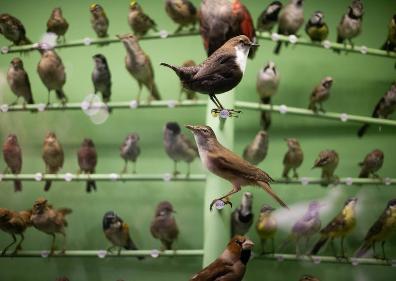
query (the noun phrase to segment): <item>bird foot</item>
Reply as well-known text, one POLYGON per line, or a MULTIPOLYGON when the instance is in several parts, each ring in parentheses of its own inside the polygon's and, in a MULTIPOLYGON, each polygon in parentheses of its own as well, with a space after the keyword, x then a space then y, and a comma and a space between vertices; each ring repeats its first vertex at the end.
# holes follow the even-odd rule
POLYGON ((344 261, 348 262, 349 260, 349 258, 345 255, 341 255, 339 256, 335 256, 335 258, 339 261, 344 261))
POLYGON ((173 176, 176 176, 182 174, 180 172, 176 170, 176 171, 173 172, 173 176))
POLYGON ((229 117, 235 117, 237 118, 239 113, 243 112, 239 110, 229 109, 222 109, 216 108, 211 110, 211 113, 213 117, 217 117, 219 116, 224 119, 228 118, 229 117))
POLYGON ((6 254, 6 249, 4 249, 1 254, 1 256, 5 256, 6 254))
POLYGON ((214 210, 213 209, 213 205, 214 205, 219 201, 223 202, 224 204, 224 206, 228 204, 232 209, 232 203, 227 199, 215 199, 211 202, 210 207, 210 211, 214 210))
POLYGON ((299 177, 298 173, 294 173, 293 176, 293 178, 298 179, 299 177))

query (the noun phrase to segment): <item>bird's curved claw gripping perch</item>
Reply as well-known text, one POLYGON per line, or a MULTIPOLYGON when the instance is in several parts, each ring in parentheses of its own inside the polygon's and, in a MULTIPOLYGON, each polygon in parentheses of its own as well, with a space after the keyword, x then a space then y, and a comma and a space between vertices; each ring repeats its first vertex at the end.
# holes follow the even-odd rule
POLYGON ((230 198, 218 198, 220 199, 215 199, 211 202, 210 207, 210 211, 214 210, 213 209, 213 205, 215 205, 217 209, 221 209, 226 205, 230 205, 231 209, 233 207, 232 202, 228 199, 230 198), (223 204, 221 208, 217 208, 218 205, 217 205, 219 201, 223 203, 221 203, 219 204, 223 204))

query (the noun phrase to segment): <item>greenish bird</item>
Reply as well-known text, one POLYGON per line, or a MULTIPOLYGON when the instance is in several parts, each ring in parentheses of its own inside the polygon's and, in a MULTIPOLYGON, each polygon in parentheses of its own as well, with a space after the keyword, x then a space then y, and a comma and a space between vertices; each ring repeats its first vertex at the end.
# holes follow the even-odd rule
POLYGON ((317 42, 321 42, 327 39, 329 33, 329 29, 327 25, 324 21, 324 16, 323 12, 319 11, 316 11, 310 18, 305 27, 305 30, 308 35, 312 41, 317 42))

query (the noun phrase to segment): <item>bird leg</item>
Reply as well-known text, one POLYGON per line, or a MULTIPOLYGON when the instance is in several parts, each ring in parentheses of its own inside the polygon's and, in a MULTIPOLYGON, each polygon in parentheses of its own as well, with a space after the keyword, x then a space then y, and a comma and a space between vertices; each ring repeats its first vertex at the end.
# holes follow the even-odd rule
POLYGON ((381 243, 382 253, 383 254, 381 258, 381 259, 386 260, 387 260, 385 252, 385 250, 384 246, 386 241, 382 241, 381 243))
POLYGON ((332 239, 331 237, 330 244, 331 247, 334 257, 338 258, 337 257, 337 252, 335 248, 334 241, 333 237, 332 239))
POLYGON ((348 260, 347 256, 345 255, 344 242, 344 237, 345 236, 341 237, 340 246, 341 244, 341 256, 337 256, 336 258, 340 260, 344 259, 347 260, 348 260))
POLYGON ((21 97, 17 96, 16 100, 9 105, 12 106, 18 104, 19 98, 21 97))
POLYGON ((191 163, 187 163, 187 170, 186 177, 188 178, 190 175, 191 163))
POLYGON ((266 240, 264 239, 260 239, 261 245, 261 255, 265 255, 266 254, 265 250, 265 246, 266 240))
POLYGON ((299 178, 299 176, 297 172, 297 169, 295 168, 293 168, 293 177, 295 178, 299 178))
POLYGON ((53 233, 49 234, 52 236, 52 241, 49 255, 53 256, 52 255, 54 254, 55 250, 55 243, 56 235, 53 233))
POLYGON ((229 111, 228 112, 229 117, 238 117, 238 114, 242 112, 243 111, 231 109, 224 109, 224 108, 220 102, 215 95, 209 95, 210 98, 215 105, 216 105, 217 109, 212 109, 211 112, 214 116, 216 116, 223 110, 229 111))
POLYGON ((323 109, 323 105, 320 101, 319 106, 319 111, 323 113, 325 113, 326 112, 324 108, 323 109))
POLYGON ((48 89, 47 103, 47 106, 51 105, 50 104, 50 90, 48 89))
POLYGON ((140 102, 141 94, 142 90, 142 86, 140 82, 139 84, 139 89, 138 94, 136 100, 139 105, 140 102))
POLYGON ((272 245, 272 249, 271 254, 274 255, 275 255, 275 246, 274 239, 272 236, 271 241, 272 245))
POLYGON ((3 171, 3 174, 7 174, 9 172, 9 168, 10 167, 6 166, 3 171))
POLYGON ((112 250, 116 247, 113 245, 109 247, 108 247, 106 251, 109 253, 112 253, 112 250))
POLYGON ((177 170, 177 161, 174 161, 174 165, 173 176, 176 176, 181 173, 178 171, 177 170))
POLYGON ((181 26, 180 24, 179 26, 175 31, 174 33, 179 33, 183 28, 182 24, 181 26))
POLYGON ((373 257, 376 259, 380 257, 376 254, 376 249, 375 248, 376 242, 374 241, 372 246, 373 250, 373 257))
POLYGON ((12 245, 16 243, 17 240, 15 234, 12 233, 13 242, 6 246, 3 250, 1 254, 3 256, 5 256, 7 251, 12 245))
POLYGON ((125 160, 124 166, 121 172, 121 174, 127 173, 127 168, 128 162, 129 161, 125 160))
POLYGON ((21 238, 19 242, 12 253, 12 255, 16 255, 18 251, 22 249, 21 245, 24 240, 24 236, 23 233, 20 233, 21 238))
POLYGON ((133 167, 132 172, 134 174, 136 174, 136 161, 133 161, 132 163, 133 167))
POLYGON ((229 204, 232 209, 232 204, 229 200, 229 198, 231 195, 240 191, 241 187, 237 185, 233 185, 233 186, 230 192, 229 192, 225 195, 219 198, 214 199, 211 203, 210 206, 210 211, 212 211, 214 203, 215 204, 218 200, 223 201, 224 204, 229 204), (226 200, 223 199, 226 198, 226 200))

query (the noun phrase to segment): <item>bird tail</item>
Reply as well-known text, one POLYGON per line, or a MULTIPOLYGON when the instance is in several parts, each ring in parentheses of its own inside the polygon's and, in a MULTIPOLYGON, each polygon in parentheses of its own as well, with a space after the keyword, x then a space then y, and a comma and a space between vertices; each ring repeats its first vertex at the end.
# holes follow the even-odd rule
POLYGON ((57 211, 63 215, 64 216, 65 216, 72 213, 72 209, 68 208, 61 208, 57 210, 57 211))
POLYGON ((164 245, 166 250, 172 250, 172 241, 162 241, 163 245, 164 245))
POLYGON ((369 171, 367 169, 363 168, 362 168, 359 175, 359 178, 368 178, 369 176, 369 171))
POLYGON ((191 74, 186 72, 181 71, 178 67, 165 63, 161 63, 160 65, 167 67, 173 70, 182 81, 187 80, 189 80, 191 78, 191 74))
MULTIPOLYGON (((135 244, 131 238, 129 236, 127 242, 127 243, 125 247, 123 247, 127 250, 138 250, 137 246, 135 244)), ((144 259, 144 256, 137 256, 137 259, 141 260, 144 259)))
POLYGON ((14 180, 14 190, 15 192, 19 192, 22 191, 22 182, 19 180, 14 180))
POLYGON ((311 110, 315 110, 315 103, 311 101, 308 106, 308 109, 311 110))
POLYGON ((265 98, 261 98, 261 102, 264 104, 270 104, 271 102, 271 97, 263 97, 265 98))
POLYGON ((369 127, 369 125, 370 124, 366 123, 358 130, 357 134, 359 138, 360 136, 360 138, 363 137, 363 136, 366 132, 369 127))
POLYGON ((312 255, 316 255, 319 251, 326 243, 328 239, 328 237, 322 236, 319 240, 314 246, 313 249, 312 249, 310 254, 312 255))
POLYGON ((96 181, 90 180, 89 179, 86 183, 86 192, 89 193, 92 191, 96 191, 97 189, 96 185, 96 181))
POLYGON ((370 248, 371 248, 372 245, 373 244, 367 241, 364 241, 362 245, 359 247, 354 256, 358 258, 359 258, 365 255, 370 248))
POLYGON ((276 46, 274 50, 274 53, 278 55, 280 53, 282 45, 282 42, 280 41, 278 41, 276 46))
POLYGON ((52 184, 52 181, 50 180, 46 180, 44 188, 44 191, 49 191, 50 188, 52 184))
POLYGON ((62 104, 63 104, 67 103, 68 99, 63 90, 64 89, 60 89, 55 91, 58 99, 60 100, 62 104))
POLYGON ((393 51, 396 47, 393 43, 388 40, 382 45, 381 49, 390 52, 388 51, 393 51))
POLYGON ((154 81, 153 81, 150 88, 150 94, 152 99, 155 100, 161 100, 161 96, 156 85, 154 81))
POLYGON ((270 185, 266 182, 262 181, 258 181, 258 184, 268 193, 283 207, 289 209, 287 205, 272 189, 270 185))

